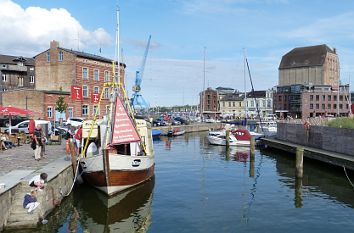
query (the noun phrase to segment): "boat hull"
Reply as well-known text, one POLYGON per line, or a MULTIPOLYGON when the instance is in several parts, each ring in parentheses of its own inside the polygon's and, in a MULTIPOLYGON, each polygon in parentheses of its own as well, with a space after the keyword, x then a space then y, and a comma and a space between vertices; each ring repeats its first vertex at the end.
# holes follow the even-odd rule
POLYGON ((103 159, 103 155, 95 156, 96 157, 82 159, 81 166, 83 170, 83 179, 89 184, 100 190, 108 195, 112 195, 142 183, 153 177, 154 173, 154 164, 153 157, 145 156, 134 156, 114 155, 110 154, 106 155, 106 159, 103 159))
MULTIPOLYGON (((222 139, 218 137, 210 136, 209 134, 208 139, 209 143, 213 145, 217 145, 226 146, 226 139, 222 139)), ((230 146, 250 146, 250 141, 234 141, 230 140, 229 143, 230 146)))

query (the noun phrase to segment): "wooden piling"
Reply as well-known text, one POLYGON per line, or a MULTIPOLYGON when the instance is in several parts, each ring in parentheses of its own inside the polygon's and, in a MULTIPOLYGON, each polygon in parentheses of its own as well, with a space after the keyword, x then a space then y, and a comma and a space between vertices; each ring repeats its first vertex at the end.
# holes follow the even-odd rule
POLYGON ((226 130, 226 147, 229 148, 230 144, 230 131, 228 130, 226 130))
POLYGON ((252 179, 255 175, 255 155, 254 153, 250 153, 250 162, 249 173, 249 177, 252 177, 252 179))
POLYGON ((250 142, 250 153, 254 155, 255 153, 255 146, 256 142, 255 144, 255 138, 253 137, 251 137, 250 142))
POLYGON ((295 208, 301 208, 303 206, 302 201, 302 178, 297 178, 296 176, 295 181, 295 200, 294 198, 295 203, 293 204, 295 204, 295 208))
POLYGON ((71 157, 72 166, 74 175, 75 177, 77 162, 77 157, 75 147, 73 142, 70 138, 69 140, 69 144, 71 157))
POLYGON ((303 157, 304 149, 301 147, 297 147, 296 150, 296 177, 301 178, 303 177, 303 157))

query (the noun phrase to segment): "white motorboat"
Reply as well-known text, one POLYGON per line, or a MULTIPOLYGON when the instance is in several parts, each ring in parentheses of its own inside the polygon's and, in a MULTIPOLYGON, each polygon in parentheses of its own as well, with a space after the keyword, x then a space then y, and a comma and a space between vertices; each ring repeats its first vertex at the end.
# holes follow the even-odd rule
POLYGON ((250 144, 250 139, 251 135, 249 134, 248 130, 241 129, 237 129, 237 130, 230 131, 228 139, 226 137, 226 130, 214 131, 210 131, 208 134, 208 140, 210 144, 226 146, 227 142, 226 140, 230 140, 229 141, 229 145, 232 146, 249 146, 250 144))

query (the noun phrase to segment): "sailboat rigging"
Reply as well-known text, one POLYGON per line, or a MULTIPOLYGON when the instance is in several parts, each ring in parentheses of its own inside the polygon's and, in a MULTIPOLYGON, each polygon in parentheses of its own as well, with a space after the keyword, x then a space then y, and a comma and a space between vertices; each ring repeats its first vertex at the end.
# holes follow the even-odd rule
MULTIPOLYGON (((83 126, 82 145, 83 145, 80 163, 83 173, 84 180, 98 189, 109 195, 111 195, 129 188, 148 180, 152 178, 154 174, 154 155, 152 142, 151 123, 142 119, 135 119, 134 114, 128 99, 121 76, 120 66, 122 65, 119 60, 119 9, 117 9, 117 21, 115 61, 112 61, 113 82, 108 82, 103 85, 111 89, 110 99, 111 101, 109 111, 105 119, 97 119, 98 111, 97 107, 93 120, 84 121, 83 126)), ((99 100, 99 104, 103 96, 103 89, 99 100)))

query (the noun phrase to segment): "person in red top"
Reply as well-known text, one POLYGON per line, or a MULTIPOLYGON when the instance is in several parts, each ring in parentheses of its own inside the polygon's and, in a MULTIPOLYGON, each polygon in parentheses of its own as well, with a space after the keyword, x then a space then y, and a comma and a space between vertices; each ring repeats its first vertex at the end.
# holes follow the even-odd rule
POLYGON ((33 118, 32 117, 29 121, 28 128, 29 134, 33 134, 35 129, 35 122, 33 118))
POLYGON ((81 151, 81 147, 82 133, 82 126, 79 126, 79 127, 75 133, 74 137, 76 144, 77 150, 80 154, 81 151))

